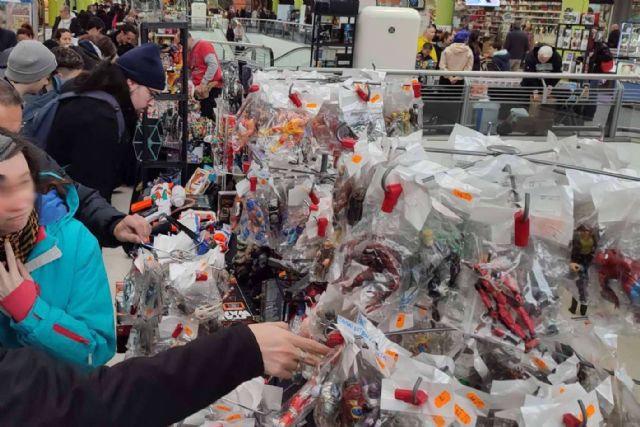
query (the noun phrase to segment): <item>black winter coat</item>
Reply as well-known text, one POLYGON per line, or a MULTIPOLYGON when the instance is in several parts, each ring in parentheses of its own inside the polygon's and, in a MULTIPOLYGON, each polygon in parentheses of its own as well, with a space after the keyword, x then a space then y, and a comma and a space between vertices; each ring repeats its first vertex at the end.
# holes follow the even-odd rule
POLYGON ((0 378, 5 386, 0 388, 0 425, 7 427, 19 426, 40 427, 50 426, 135 427, 141 426, 156 427, 167 426, 185 418, 226 395, 242 383, 263 374, 264 370, 260 349, 251 331, 245 326, 236 326, 196 340, 184 346, 171 349, 151 358, 133 358, 111 367, 100 367, 87 376, 40 351, 30 348, 11 350, 0 350, 0 378))
POLYGON ((9 48, 13 47, 17 44, 17 40, 16 35, 13 31, 1 28, 0 29, 0 52, 1 52, 9 48))
POLYGON ((72 179, 96 190, 110 203, 113 191, 120 185, 123 174, 123 164, 128 163, 133 153, 131 142, 137 120, 137 116, 129 98, 119 103, 125 120, 125 131, 123 137, 119 139, 116 112, 107 102, 89 98, 74 98, 60 102, 51 130, 47 145, 47 152, 63 167, 72 179))
MULTIPOLYGON (((540 63, 538 56, 538 51, 544 45, 538 45, 526 56, 525 61, 524 72, 541 72, 562 73, 562 58, 558 52, 553 48, 553 54, 549 62, 545 64, 540 63)), ((525 87, 542 87, 541 79, 531 78, 522 79, 521 85, 525 87)), ((560 79, 552 79, 548 78, 543 80, 547 86, 554 86, 558 83, 560 79)))
MULTIPOLYGON (((106 247, 115 247, 121 245, 114 237, 113 232, 116 226, 126 215, 117 210, 102 197, 99 192, 76 182, 75 184, 79 197, 79 207, 75 215, 76 218, 85 225, 98 240, 101 246, 106 247)), ((57 162, 38 147, 33 146, 32 153, 36 160, 41 171, 53 172, 63 177, 67 176, 64 170, 59 166, 57 162)))
POLYGON ((504 47, 510 54, 512 60, 520 60, 524 59, 529 49, 529 36, 526 31, 518 30, 511 30, 507 35, 505 42, 504 47))
MULTIPOLYGON (((84 32, 77 18, 72 18, 70 23, 70 27, 69 29, 72 34, 76 37, 83 34, 84 32)), ((60 16, 57 16, 54 25, 52 29, 52 34, 56 34, 55 33, 58 28, 61 18, 60 16)))

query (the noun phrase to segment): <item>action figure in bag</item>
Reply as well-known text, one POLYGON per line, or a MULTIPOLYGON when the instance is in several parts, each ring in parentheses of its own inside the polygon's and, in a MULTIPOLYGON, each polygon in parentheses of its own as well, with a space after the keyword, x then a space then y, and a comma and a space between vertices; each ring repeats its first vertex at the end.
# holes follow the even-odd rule
POLYGON ((597 237, 591 229, 584 225, 580 225, 574 234, 571 250, 571 259, 570 268, 572 272, 577 275, 576 286, 578 291, 579 301, 573 296, 569 311, 574 314, 577 314, 578 302, 580 303, 580 315, 585 316, 587 312, 589 277, 588 271, 595 255, 597 247, 597 237))

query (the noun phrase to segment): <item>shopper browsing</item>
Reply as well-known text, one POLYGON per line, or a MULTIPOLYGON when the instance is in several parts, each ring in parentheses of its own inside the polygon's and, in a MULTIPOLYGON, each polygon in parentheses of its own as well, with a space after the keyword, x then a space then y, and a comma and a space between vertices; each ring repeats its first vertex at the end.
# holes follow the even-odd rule
POLYGON ((511 56, 510 65, 511 63, 511 71, 516 71, 520 70, 523 61, 529 50, 529 35, 524 31, 523 31, 520 22, 514 23, 511 31, 507 35, 504 46, 511 56))
POLYGON ((219 96, 222 90, 223 83, 222 70, 214 47, 211 42, 203 40, 196 40, 189 33, 188 40, 188 64, 192 81, 195 87, 195 97, 200 100, 201 110, 201 115, 214 119, 214 109, 216 106, 215 98, 219 96))
POLYGON ((73 45, 73 39, 70 30, 66 29, 59 29, 55 31, 53 39, 57 42, 59 47, 68 48, 73 45))
POLYGON ((124 24, 114 32, 110 36, 112 41, 116 47, 118 56, 122 56, 123 55, 135 47, 135 44, 137 44, 138 34, 136 27, 130 24, 124 24))
POLYGON ((86 375, 33 349, 8 350, 0 348, 0 379, 6 384, 19 384, 19 387, 1 387, 0 392, 0 421, 2 425, 79 427, 83 426, 112 427, 166 426, 181 420, 223 397, 242 383, 263 374, 289 379, 299 362, 315 365, 320 357, 328 352, 327 348, 313 341, 296 336, 287 330, 286 323, 264 323, 249 326, 241 325, 225 329, 182 346, 165 351, 151 358, 133 358, 110 367, 102 367, 86 375), (34 410, 34 396, 38 397, 38 408, 34 410))
MULTIPOLYGON (((453 45, 452 44, 443 51, 439 66, 440 69, 446 71, 471 71, 474 63, 474 54, 466 43, 469 37, 469 32, 465 31, 461 31, 455 34, 453 45)), ((461 77, 449 76, 449 77, 440 77, 440 84, 448 85, 451 84, 462 84, 463 80, 461 77)))
POLYGON ((21 25, 21 26, 16 32, 17 43, 18 42, 26 40, 32 40, 36 37, 35 36, 33 29, 31 25, 27 23, 25 23, 21 25))
POLYGON ((493 63, 498 70, 503 71, 510 71, 510 56, 509 52, 505 49, 500 41, 495 41, 492 45, 489 51, 489 58, 493 63))
MULTIPOLYGON (((149 224, 141 217, 137 215, 125 215, 114 208, 95 190, 76 183, 75 184, 79 197, 79 207, 75 215, 98 239, 101 246, 110 247, 118 246, 122 243, 137 243, 148 240, 151 230, 149 224)), ((22 99, 17 91, 6 82, 0 80, 0 127, 16 133, 20 132, 23 118, 22 99)), ((38 168, 43 171, 50 172, 66 178, 65 172, 54 160, 41 150, 34 146, 31 152, 38 163, 38 168)))
POLYGON ((87 35, 94 36, 98 36, 104 34, 105 28, 105 24, 100 18, 96 17, 92 17, 88 19, 87 30, 87 35))
POLYGON ((144 44, 128 52, 117 59, 115 63, 102 62, 91 72, 77 77, 71 90, 77 93, 96 91, 102 92, 106 95, 103 100, 88 97, 67 99, 60 102, 47 141, 47 152, 63 166, 74 180, 99 191, 102 196, 109 201, 115 188, 120 184, 121 165, 134 157, 131 143, 139 113, 152 104, 156 93, 165 88, 165 76, 158 47, 152 44, 144 44))
POLYGON ((71 15, 69 6, 63 5, 60 11, 60 15, 56 19, 52 28, 53 34, 59 29, 66 29, 70 31, 73 35, 79 35, 82 33, 82 29, 79 24, 77 18, 71 15))
POLYGON ((54 72, 57 66, 56 60, 54 54, 41 43, 34 40, 27 40, 20 43, 13 48, 8 58, 7 67, 5 74, 5 79, 10 82, 23 97, 28 94, 39 94, 48 84, 50 75, 54 72))
POLYGON ((17 135, 0 129, 0 236, 4 242, 0 247, 0 259, 5 262, 0 267, 0 305, 3 309, 0 319, 0 344, 3 348, 36 347, 44 350, 57 358, 85 367, 93 368, 105 363, 115 354, 115 339, 113 310, 109 285, 98 243, 88 230, 72 217, 78 207, 78 196, 74 186, 53 175, 41 175, 36 162, 29 151, 30 144, 17 135))
MULTIPOLYGON (((13 31, 0 27, 0 52, 15 46, 17 44, 17 40, 16 35, 13 31)), ((0 14, 0 18, 4 18, 2 14, 0 14)), ((0 25, 3 23, 0 21, 0 25)))
MULTIPOLYGON (((553 48, 547 45, 538 45, 526 56, 524 71, 527 72, 552 73, 558 73, 562 72, 562 59, 559 53, 553 48)), ((521 85, 527 87, 542 87, 541 79, 531 78, 526 78, 522 80, 521 85)), ((559 79, 553 78, 544 79, 546 86, 555 86, 559 81, 559 79)))

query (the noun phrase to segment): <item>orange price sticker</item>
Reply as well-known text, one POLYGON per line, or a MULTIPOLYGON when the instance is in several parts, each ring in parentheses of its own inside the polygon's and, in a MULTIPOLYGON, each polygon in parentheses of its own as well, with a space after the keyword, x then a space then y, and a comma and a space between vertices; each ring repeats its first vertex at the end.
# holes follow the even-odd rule
POLYGON ((404 313, 399 313, 397 316, 395 324, 396 328, 400 328, 404 327, 406 317, 404 313))
POLYGON ((485 408, 485 403, 476 393, 472 392, 467 392, 467 397, 477 408, 481 410, 485 408))
POLYGON ((230 412, 232 408, 226 405, 220 404, 219 404, 214 407, 217 410, 225 412, 230 412))
MULTIPOLYGON (((594 405, 592 404, 590 404, 586 409, 587 419, 589 419, 595 414, 596 410, 594 405)), ((581 413, 579 414, 578 414, 577 418, 581 421, 583 420, 582 415, 582 413, 581 413)))
POLYGON ((471 193, 463 191, 459 189, 454 189, 453 188, 452 193, 454 196, 467 201, 470 202, 473 200, 473 196, 471 193))
POLYGON ((188 336, 191 337, 193 335, 193 331, 190 327, 186 326, 184 329, 184 333, 188 336))
POLYGON ((405 91, 410 91, 412 90, 412 86, 407 84, 406 84, 402 86, 402 89, 405 91))
POLYGON ((375 103, 379 102, 381 98, 379 94, 377 94, 373 96, 370 101, 371 103, 375 103))
POLYGON ((457 404, 455 404, 454 408, 454 412, 456 417, 461 423, 465 425, 469 425, 472 421, 471 417, 462 407, 457 404))
POLYGON ((561 387, 559 391, 560 394, 564 394, 566 391, 567 390, 563 387, 561 387))
POLYGON ((548 367, 546 363, 541 359, 537 357, 533 357, 532 360, 535 365, 541 370, 546 370, 548 367))
POLYGON ((397 362, 398 358, 398 353, 392 350, 389 349, 385 351, 385 355, 386 355, 392 359, 397 362))
POLYGON ((385 363, 380 359, 381 358, 376 357, 376 360, 378 364, 381 369, 385 369, 386 367, 385 363))
POLYGON ((446 390, 445 390, 439 394, 436 398, 434 402, 436 408, 441 408, 447 404, 451 401, 451 394, 446 390))
POLYGON ((351 159, 352 162, 356 164, 360 163, 362 160, 363 159, 361 155, 357 154, 354 154, 351 159))
POLYGON ((226 421, 230 422, 237 421, 241 419, 243 419, 242 418, 241 414, 235 414, 228 416, 226 419, 226 421))
POLYGON ((317 108, 317 104, 315 103, 309 103, 305 106, 308 108, 313 109, 317 108))
POLYGON ((443 427, 447 424, 446 423, 445 419, 441 416, 435 415, 437 416, 433 416, 434 423, 435 423, 437 427, 443 427))

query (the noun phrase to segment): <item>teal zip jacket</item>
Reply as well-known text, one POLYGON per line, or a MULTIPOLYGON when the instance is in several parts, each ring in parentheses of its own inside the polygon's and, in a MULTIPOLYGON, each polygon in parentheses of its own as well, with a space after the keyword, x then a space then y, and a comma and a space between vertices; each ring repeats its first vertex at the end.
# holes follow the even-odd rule
POLYGON ((42 349, 55 357, 89 369, 104 364, 114 356, 116 339, 111 294, 100 248, 96 239, 81 223, 73 218, 80 202, 74 185, 66 185, 66 206, 55 191, 40 196, 37 206, 41 225, 38 242, 28 257, 25 266, 33 278, 33 282, 26 280, 11 294, 0 302, 4 312, 0 314, 0 346, 5 348, 34 347, 42 349))

